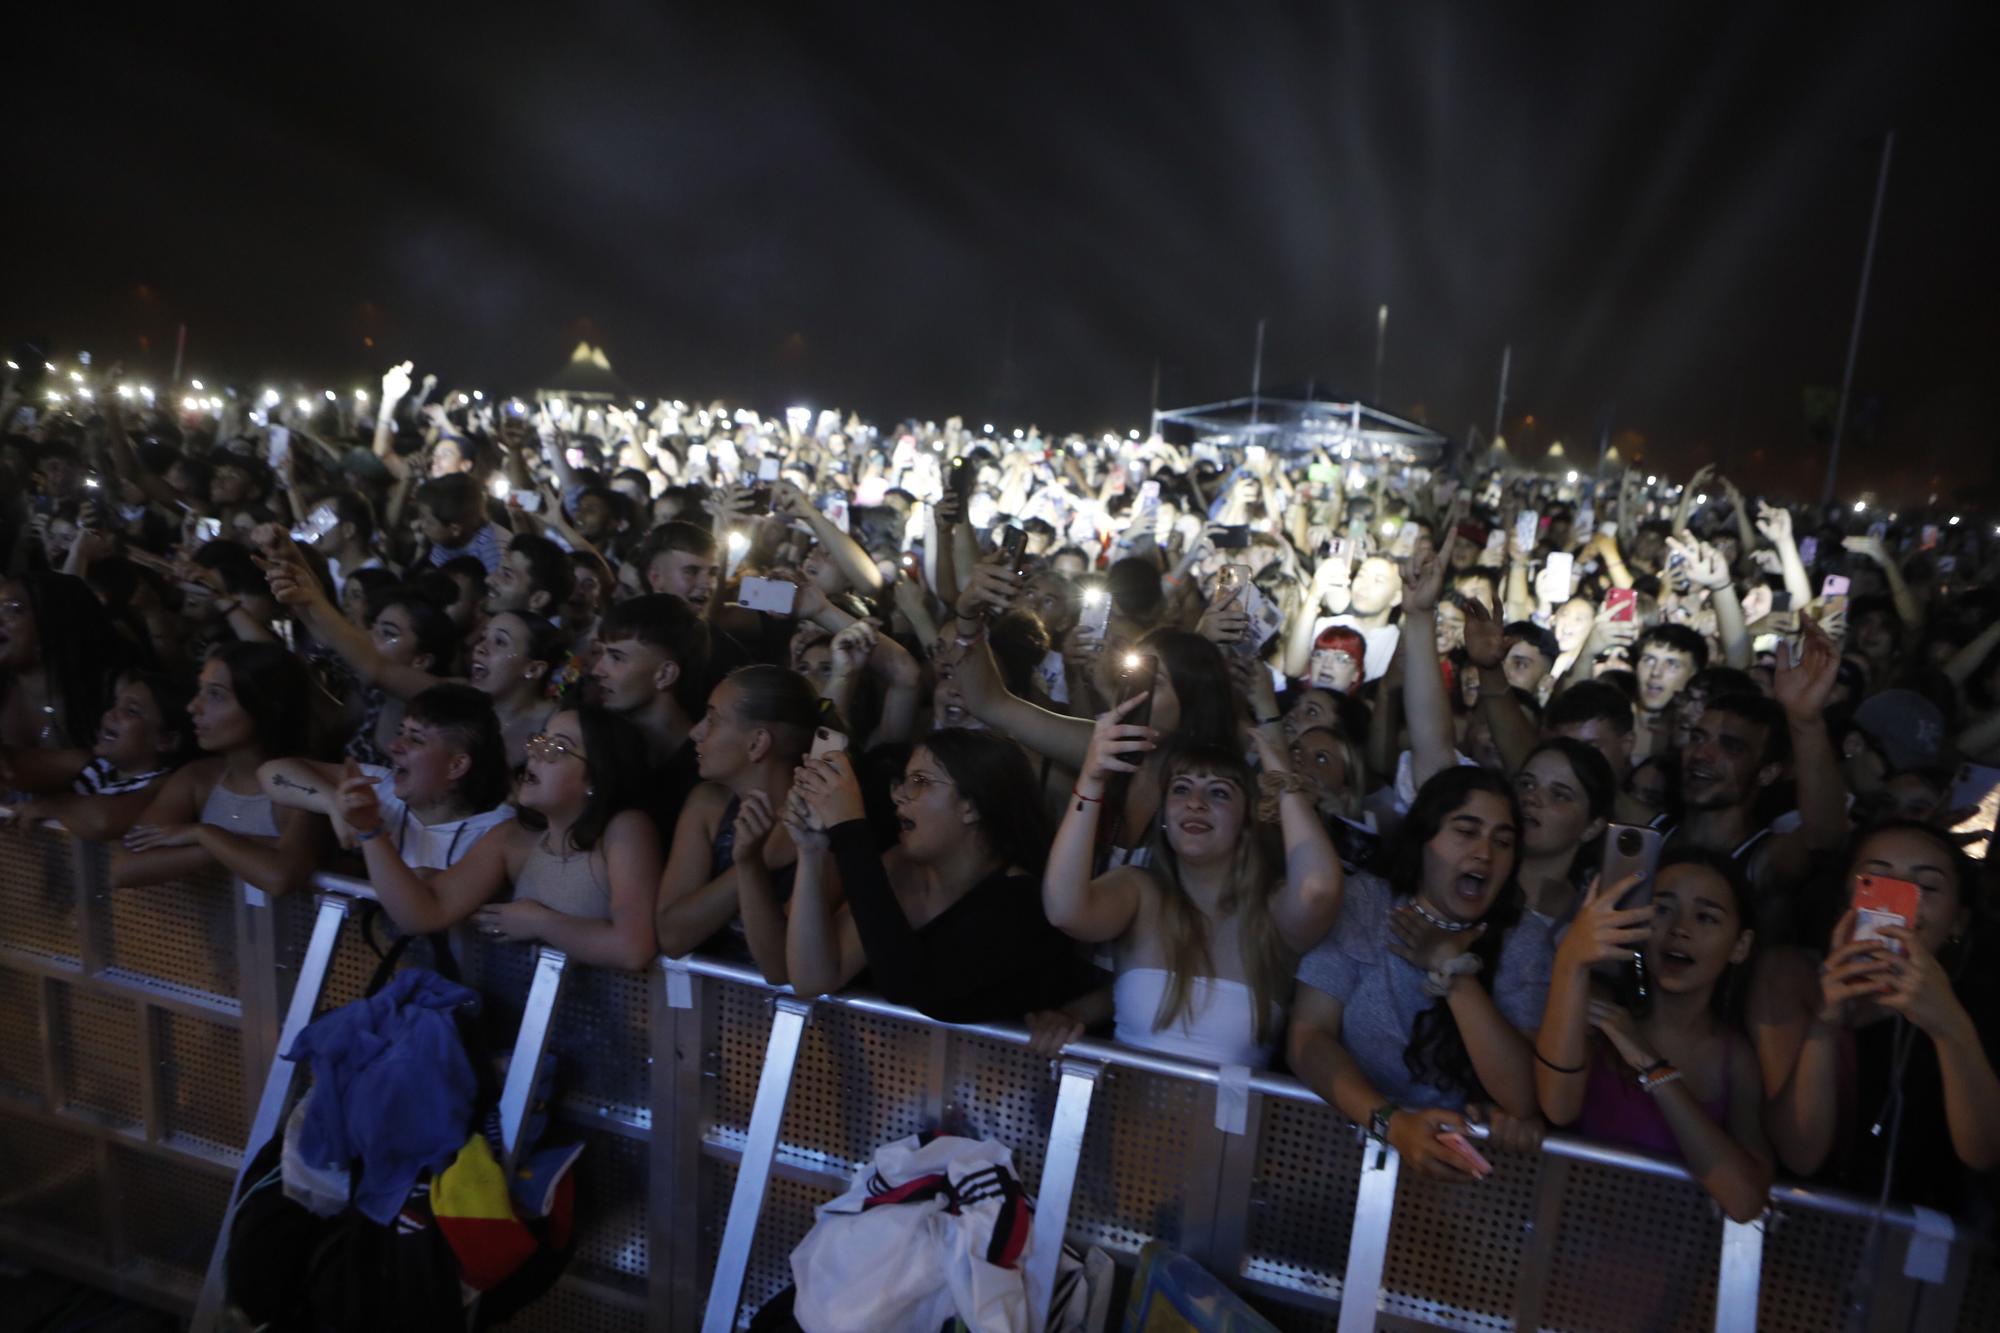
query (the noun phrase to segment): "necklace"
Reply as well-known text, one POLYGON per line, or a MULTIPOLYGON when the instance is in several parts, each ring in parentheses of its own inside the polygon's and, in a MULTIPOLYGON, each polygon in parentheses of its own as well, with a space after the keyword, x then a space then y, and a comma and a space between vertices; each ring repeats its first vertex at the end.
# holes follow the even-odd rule
POLYGON ((1478 922, 1457 922, 1440 917, 1426 908, 1419 898, 1412 897, 1411 906, 1418 916, 1431 926, 1449 933, 1459 933, 1473 928, 1478 922))

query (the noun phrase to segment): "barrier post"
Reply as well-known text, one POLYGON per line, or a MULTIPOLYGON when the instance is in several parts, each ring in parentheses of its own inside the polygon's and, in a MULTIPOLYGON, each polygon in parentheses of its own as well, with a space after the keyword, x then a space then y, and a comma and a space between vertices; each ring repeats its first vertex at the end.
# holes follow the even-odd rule
POLYGON ((280 1021, 285 1012, 281 998, 275 915, 270 896, 263 889, 233 876, 227 881, 234 903, 237 946, 237 972, 243 1088, 247 1091, 261 1086, 276 1063, 281 1044, 280 1021))
POLYGON ((756 1230, 768 1184, 804 1028, 812 1008, 812 1001, 781 994, 777 999, 759 1085, 733 1189, 729 1211, 710 1286, 702 1328, 704 1333, 727 1333, 733 1329, 756 1230))
POLYGON ((1399 1168, 1399 1155, 1386 1142, 1371 1141, 1365 1144, 1337 1325, 1338 1333, 1373 1333, 1382 1297, 1382 1275, 1387 1253, 1399 1168))
POLYGON ((1716 1293, 1714 1327, 1717 1333, 1754 1333, 1758 1326, 1758 1307, 1765 1223, 1768 1213, 1745 1224, 1724 1218, 1716 1293))
POLYGON ((685 959, 661 959, 661 985, 652 988, 651 1058, 652 1062, 647 1218, 650 1260, 648 1276, 648 1329, 676 1332, 693 1329, 701 1304, 697 1246, 690 1241, 698 1232, 703 1046, 705 1031, 703 1003, 711 992, 708 980, 690 975, 685 959))
POLYGON ((1043 1170, 1037 1196, 1027 1274, 1027 1287, 1034 1330, 1045 1329, 1066 1231, 1092 1098, 1103 1066, 1097 1061, 1065 1056, 1059 1060, 1060 1083, 1045 1150, 1043 1170))
POLYGON ((268 1073, 263 1082, 230 1198, 209 1262, 191 1326, 192 1333, 212 1333, 223 1310, 226 1253, 233 1219, 254 1154, 277 1133, 296 1068, 284 1055, 310 1020, 322 994, 342 923, 349 913, 348 900, 342 895, 324 892, 318 897, 314 925, 268 1073))
POLYGON ((540 1065, 547 1048, 549 1035, 567 964, 566 953, 543 945, 537 952, 531 984, 501 1094, 499 1110, 505 1170, 511 1175, 517 1161, 523 1128, 531 1103, 540 1065))

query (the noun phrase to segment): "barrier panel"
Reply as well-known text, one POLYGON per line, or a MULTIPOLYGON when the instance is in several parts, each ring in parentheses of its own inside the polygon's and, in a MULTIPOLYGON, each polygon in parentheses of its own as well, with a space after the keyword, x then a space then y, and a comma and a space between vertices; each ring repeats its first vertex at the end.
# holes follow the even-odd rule
MULTIPOLYGON (((1004 1141, 1040 1199, 1034 1255, 1052 1265, 1054 1233, 1128 1261, 1155 1237, 1181 1248, 1248 1295, 1282 1328, 1822 1329, 1840 1326, 1873 1211, 1858 1200, 1782 1185, 1761 1221, 1736 1227, 1673 1165, 1557 1136, 1533 1157, 1494 1152, 1491 1180, 1453 1186, 1414 1178, 1293 1079, 1228 1072, 1085 1040, 1053 1062, 1028 1054, 1019 1028, 944 1026, 866 995, 797 1000, 741 968, 705 959, 666 960, 643 976, 562 967, 558 956, 464 937, 461 964, 506 1027, 545 1022, 546 1047, 561 1056, 561 1132, 582 1136, 577 1256, 559 1285, 509 1327, 600 1332, 733 1327, 790 1280, 788 1256, 823 1203, 881 1143, 931 1127, 1004 1141)), ((143 890, 105 890, 103 851, 43 829, 0 833, 0 1251, 180 1313, 195 1310, 243 1149, 275 1124, 290 1073, 271 1061, 296 1023, 359 994, 377 959, 355 927, 366 884, 321 876, 318 893, 275 900, 221 879, 143 890)), ((1918 1217, 1897 1207, 1882 1214, 1869 1328, 2000 1328, 2000 1288, 1990 1256, 1958 1237, 1943 1242, 1941 1282, 1905 1276, 1918 1217)), ((1029 1289, 1044 1300, 1048 1272, 1035 1270, 1029 1289)))

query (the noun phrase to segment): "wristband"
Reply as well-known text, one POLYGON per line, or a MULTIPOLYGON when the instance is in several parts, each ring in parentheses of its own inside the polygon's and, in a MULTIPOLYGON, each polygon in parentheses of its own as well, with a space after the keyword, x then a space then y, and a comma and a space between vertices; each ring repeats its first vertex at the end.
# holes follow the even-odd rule
POLYGON ((1642 1074, 1638 1081, 1640 1089, 1650 1095, 1654 1095, 1662 1088, 1682 1078, 1682 1072, 1663 1061, 1651 1070, 1642 1074))
POLYGON ((379 825, 372 830, 364 832, 356 830, 355 837, 357 842, 362 843, 370 842, 381 836, 384 831, 383 826, 379 825))
POLYGON ((1458 977, 1473 975, 1481 971, 1482 961, 1473 954, 1465 953, 1446 961, 1442 967, 1426 973, 1424 983, 1425 991, 1434 998, 1445 999, 1458 977))
POLYGON ((1073 788, 1071 795, 1078 801, 1101 805, 1105 802, 1103 797, 1093 797, 1082 794, 1079 789, 1073 788))

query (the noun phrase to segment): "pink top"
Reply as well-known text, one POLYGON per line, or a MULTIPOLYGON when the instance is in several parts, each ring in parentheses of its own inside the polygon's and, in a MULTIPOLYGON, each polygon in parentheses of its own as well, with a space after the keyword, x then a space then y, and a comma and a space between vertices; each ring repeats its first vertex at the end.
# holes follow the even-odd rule
MULTIPOLYGON (((1575 1129, 1588 1138, 1655 1155, 1678 1159, 1682 1157, 1680 1146, 1654 1095, 1645 1092, 1626 1072, 1623 1060, 1607 1045, 1599 1042, 1594 1049, 1588 1071, 1586 1091, 1575 1129)), ((1704 1113, 1719 1126, 1727 1126, 1730 1093, 1728 1064, 1725 1060, 1724 1092, 1718 1102, 1700 1104, 1704 1113)))

